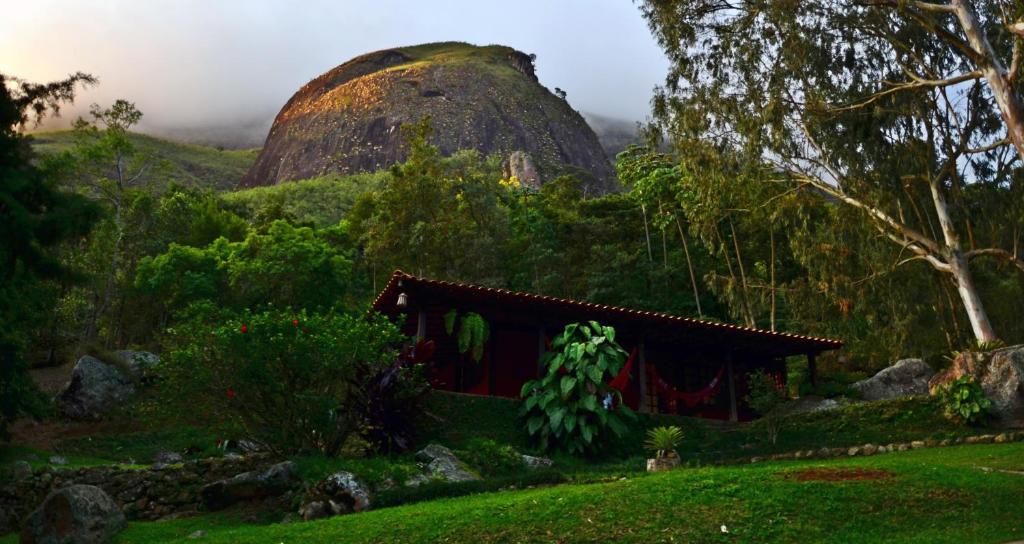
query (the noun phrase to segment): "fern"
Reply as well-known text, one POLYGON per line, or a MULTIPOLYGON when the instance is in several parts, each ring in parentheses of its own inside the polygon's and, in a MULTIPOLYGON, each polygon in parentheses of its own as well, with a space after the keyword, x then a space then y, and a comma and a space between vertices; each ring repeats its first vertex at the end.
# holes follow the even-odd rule
MULTIPOLYGON (((474 362, 478 362, 482 359, 484 346, 489 338, 490 331, 487 323, 478 313, 470 312, 463 315, 459 321, 459 330, 456 338, 458 351, 461 354, 469 353, 474 362)), ((452 335, 457 314, 454 309, 444 315, 444 323, 447 334, 452 335)))
POLYGON ((444 315, 443 318, 445 330, 448 335, 452 334, 454 330, 454 326, 457 315, 457 311, 454 309, 452 309, 444 315))

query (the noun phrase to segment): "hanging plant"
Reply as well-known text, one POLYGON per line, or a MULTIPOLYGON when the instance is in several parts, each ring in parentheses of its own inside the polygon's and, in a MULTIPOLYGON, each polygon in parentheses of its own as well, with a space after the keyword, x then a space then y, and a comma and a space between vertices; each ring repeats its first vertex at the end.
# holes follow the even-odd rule
POLYGON ((460 354, 469 353, 472 360, 477 363, 482 359, 484 346, 489 337, 489 327, 486 321, 478 314, 474 312, 465 313, 459 318, 456 310, 452 309, 443 316, 445 329, 448 335, 455 333, 455 324, 458 319, 459 325, 457 336, 457 346, 460 354))

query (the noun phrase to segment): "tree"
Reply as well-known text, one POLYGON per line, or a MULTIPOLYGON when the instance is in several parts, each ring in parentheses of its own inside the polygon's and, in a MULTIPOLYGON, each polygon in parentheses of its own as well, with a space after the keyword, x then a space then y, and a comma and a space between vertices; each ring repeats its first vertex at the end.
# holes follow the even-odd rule
POLYGON ((131 102, 118 98, 111 107, 104 109, 94 103, 90 109, 92 123, 80 118, 75 123, 76 144, 72 152, 77 176, 89 195, 111 209, 108 233, 109 243, 103 269, 97 273, 91 311, 82 334, 87 341, 98 336, 101 317, 113 311, 113 329, 107 336, 108 343, 123 340, 121 336, 126 289, 132 282, 125 271, 134 271, 139 255, 129 251, 129 216, 136 208, 140 197, 145 198, 137 189, 146 184, 160 163, 148 154, 139 152, 129 137, 129 130, 141 120, 143 114, 131 102))
POLYGON ((26 370, 22 354, 28 334, 40 312, 37 287, 45 280, 72 277, 74 273, 54 258, 53 249, 60 242, 86 233, 98 214, 98 210, 85 199, 58 189, 45 171, 36 165, 27 137, 17 131, 34 116, 37 122, 48 112, 57 113, 61 104, 72 100, 76 86, 95 83, 95 78, 79 72, 62 81, 43 85, 28 83, 0 74, 0 438, 5 437, 8 423, 23 413, 38 415, 41 409, 40 396, 26 370))
POLYGON ((1024 134, 1020 72, 1022 37, 1019 31, 1024 10, 1020 2, 951 0, 950 4, 899 0, 803 1, 797 11, 791 2, 645 0, 641 10, 672 64, 665 86, 657 91, 653 111, 684 155, 691 148, 702 154, 702 171, 722 171, 722 162, 742 168, 770 164, 768 180, 820 195, 822 204, 842 203, 861 211, 880 233, 908 254, 900 262, 926 261, 944 280, 953 282, 978 342, 997 338, 973 277, 971 261, 990 256, 1024 271, 1024 263, 1016 253, 1019 223, 1008 219, 997 229, 976 237, 971 225, 983 219, 972 206, 976 185, 1011 187, 1018 184, 1024 134))

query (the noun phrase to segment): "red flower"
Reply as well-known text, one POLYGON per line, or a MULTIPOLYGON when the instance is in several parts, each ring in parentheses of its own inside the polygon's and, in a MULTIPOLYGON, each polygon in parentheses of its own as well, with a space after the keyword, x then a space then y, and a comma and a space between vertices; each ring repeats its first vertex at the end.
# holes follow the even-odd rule
POLYGON ((293 319, 292 322, 293 326, 298 326, 299 323, 297 319, 293 319))
POLYGON ((232 388, 228 388, 226 391, 226 396, 229 398, 234 398, 236 397, 236 393, 232 388))
POLYGON ((245 334, 246 333, 248 332, 248 328, 247 325, 243 324, 240 329, 241 333, 245 334))

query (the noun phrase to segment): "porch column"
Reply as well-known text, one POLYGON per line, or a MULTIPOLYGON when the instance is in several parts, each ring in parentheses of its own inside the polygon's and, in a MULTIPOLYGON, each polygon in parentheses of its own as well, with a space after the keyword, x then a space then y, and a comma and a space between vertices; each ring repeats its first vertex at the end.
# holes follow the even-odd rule
POLYGON ((418 311, 417 324, 417 330, 416 334, 417 340, 425 339, 426 335, 427 322, 427 314, 425 310, 421 306, 418 311))
POLYGON ((735 386, 733 363, 733 355, 731 351, 727 353, 726 362, 730 411, 729 419, 732 423, 738 421, 738 411, 735 386))
POLYGON ((638 373, 640 396, 639 394, 640 401, 638 411, 646 413, 651 411, 649 401, 647 394, 647 377, 646 368, 645 345, 644 341, 641 337, 638 348, 638 357, 639 369, 638 373))
POLYGON ((545 375, 545 370, 541 362, 541 358, 545 352, 546 340, 546 335, 544 327, 540 326, 537 330, 537 377, 541 377, 545 375))
POLYGON ((818 378, 816 364, 816 353, 808 353, 807 356, 808 368, 808 372, 809 380, 812 386, 816 388, 818 384, 818 378))

